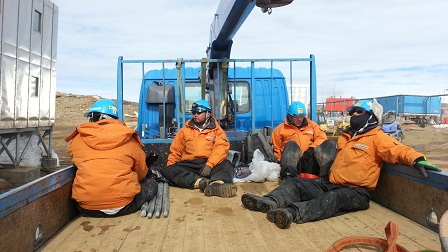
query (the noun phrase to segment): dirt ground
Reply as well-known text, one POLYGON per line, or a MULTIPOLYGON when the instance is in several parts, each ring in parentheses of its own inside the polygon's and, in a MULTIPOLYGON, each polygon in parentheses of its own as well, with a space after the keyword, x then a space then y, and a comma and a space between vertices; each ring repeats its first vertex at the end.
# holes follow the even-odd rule
MULTIPOLYGON (((60 166, 62 167, 70 163, 70 159, 67 154, 67 148, 68 144, 63 140, 70 135, 77 125, 84 123, 88 120, 83 116, 94 102, 102 97, 95 96, 87 96, 61 93, 57 93, 56 100, 56 116, 53 134, 53 148, 58 155, 60 162, 60 166)), ((405 133, 405 137, 403 143, 426 155, 429 161, 438 166, 446 172, 448 172, 448 156, 445 151, 448 149, 448 128, 437 128, 433 126, 428 126, 424 128, 418 126, 414 124, 401 123, 405 133)), ((130 102, 125 101, 124 105, 125 123, 130 127, 134 128, 137 123, 136 113, 138 112, 138 103, 130 102)))

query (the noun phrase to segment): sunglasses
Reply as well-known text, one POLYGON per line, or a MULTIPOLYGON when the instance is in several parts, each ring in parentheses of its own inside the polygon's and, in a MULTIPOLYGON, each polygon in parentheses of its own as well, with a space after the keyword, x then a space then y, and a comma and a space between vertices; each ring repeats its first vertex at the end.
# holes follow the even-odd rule
POLYGON ((355 113, 359 115, 361 115, 365 113, 367 111, 363 109, 356 109, 354 110, 349 114, 352 115, 355 113))
POLYGON ((192 111, 191 113, 194 115, 198 114, 199 115, 205 112, 206 111, 192 111))

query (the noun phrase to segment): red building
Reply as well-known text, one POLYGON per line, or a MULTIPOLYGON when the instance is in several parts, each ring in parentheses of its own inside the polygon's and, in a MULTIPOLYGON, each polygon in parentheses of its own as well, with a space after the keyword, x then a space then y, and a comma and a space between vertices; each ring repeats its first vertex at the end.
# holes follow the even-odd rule
POLYGON ((355 104, 355 99, 354 97, 348 98, 336 98, 332 97, 330 98, 326 98, 325 110, 328 112, 332 113, 333 112, 346 112, 346 108, 355 104))

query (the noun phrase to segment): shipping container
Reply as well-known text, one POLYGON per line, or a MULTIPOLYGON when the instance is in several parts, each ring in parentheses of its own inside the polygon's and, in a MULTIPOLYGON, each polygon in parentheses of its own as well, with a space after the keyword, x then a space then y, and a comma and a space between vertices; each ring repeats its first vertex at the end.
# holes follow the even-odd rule
POLYGON ((430 115, 437 115, 441 114, 441 96, 426 96, 404 95, 398 95, 396 96, 378 97, 377 100, 383 107, 384 111, 388 111, 392 110, 401 115, 409 114, 430 115))
POLYGON ((336 112, 346 112, 346 108, 355 104, 355 98, 336 98, 332 97, 330 98, 326 98, 325 109, 326 111, 331 113, 336 112))
POLYGON ((406 95, 395 95, 397 96, 376 97, 377 100, 383 107, 384 112, 389 111, 395 111, 397 115, 406 120, 410 120, 414 121, 420 125, 428 123, 433 124, 440 123, 440 117, 442 112, 441 107, 441 96, 428 96, 406 95))

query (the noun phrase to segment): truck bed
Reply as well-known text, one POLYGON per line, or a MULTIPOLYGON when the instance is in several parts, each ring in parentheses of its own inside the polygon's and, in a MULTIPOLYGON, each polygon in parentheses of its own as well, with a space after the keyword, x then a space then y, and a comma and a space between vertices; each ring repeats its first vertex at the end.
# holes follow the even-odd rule
MULTIPOLYGON (((236 196, 231 198, 206 197, 197 190, 192 190, 170 187, 170 212, 167 218, 162 217, 149 219, 140 217, 139 212, 126 216, 114 218, 95 218, 77 217, 46 243, 39 251, 294 251, 324 251, 339 239, 350 236, 365 236, 385 238, 384 230, 389 221, 395 222, 398 226, 400 234, 397 243, 412 251, 427 249, 440 251, 441 247, 438 234, 398 214, 387 209, 372 201, 368 210, 350 213, 340 216, 320 221, 302 224, 292 224, 290 228, 282 230, 266 220, 266 214, 250 211, 244 208, 241 203, 241 195, 246 192, 261 195, 266 193, 278 186, 278 182, 266 182, 262 183, 237 183, 238 191, 236 196)), ((345 251, 373 251, 365 246, 352 247, 345 251)))

